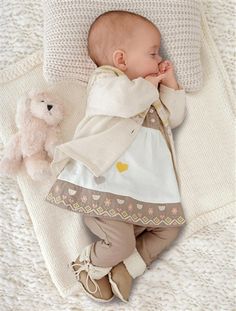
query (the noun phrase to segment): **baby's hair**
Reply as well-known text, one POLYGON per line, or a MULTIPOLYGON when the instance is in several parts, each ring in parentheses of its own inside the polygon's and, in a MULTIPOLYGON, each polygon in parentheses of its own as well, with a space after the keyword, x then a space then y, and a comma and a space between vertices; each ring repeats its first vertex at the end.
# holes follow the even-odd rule
POLYGON ((124 41, 131 37, 133 32, 135 29, 135 20, 143 21, 153 25, 155 27, 156 27, 151 21, 144 17, 138 14, 132 12, 119 10, 105 12, 97 17, 91 25, 88 34, 88 54, 95 64, 98 66, 105 64, 111 64, 112 60, 110 59, 112 50, 122 48, 124 41), (123 36, 126 35, 126 37, 123 36))

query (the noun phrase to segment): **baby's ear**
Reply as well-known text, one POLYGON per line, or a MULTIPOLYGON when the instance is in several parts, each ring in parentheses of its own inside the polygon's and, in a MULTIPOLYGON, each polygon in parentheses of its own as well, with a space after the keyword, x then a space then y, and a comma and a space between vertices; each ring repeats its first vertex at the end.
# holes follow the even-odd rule
POLYGON ((125 51, 121 50, 116 50, 115 52, 114 50, 113 56, 113 60, 114 66, 121 70, 121 71, 125 71, 127 69, 126 60, 126 55, 125 51))

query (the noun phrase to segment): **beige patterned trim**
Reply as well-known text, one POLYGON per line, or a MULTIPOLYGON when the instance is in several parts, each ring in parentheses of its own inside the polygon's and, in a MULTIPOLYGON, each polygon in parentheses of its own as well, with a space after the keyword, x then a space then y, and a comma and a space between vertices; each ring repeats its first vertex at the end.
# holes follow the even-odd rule
POLYGON ((186 222, 181 203, 150 203, 139 201, 130 197, 118 195, 111 193, 97 191, 84 188, 63 180, 58 179, 53 186, 46 198, 47 201, 54 205, 73 211, 96 217, 108 217, 113 220, 122 221, 148 227, 182 226, 186 222))

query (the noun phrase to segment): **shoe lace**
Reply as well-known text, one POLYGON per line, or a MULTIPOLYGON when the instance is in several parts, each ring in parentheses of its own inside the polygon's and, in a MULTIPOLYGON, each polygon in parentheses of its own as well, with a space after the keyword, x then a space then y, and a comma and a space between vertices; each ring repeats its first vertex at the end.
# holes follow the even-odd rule
POLYGON ((92 294, 96 293, 98 289, 101 296, 102 298, 102 294, 100 288, 97 283, 90 275, 89 271, 93 268, 88 261, 85 261, 81 263, 72 263, 71 265, 72 269, 74 267, 78 267, 78 269, 74 271, 76 277, 80 282, 79 277, 81 271, 85 271, 87 272, 86 281, 85 286, 86 284, 86 289, 92 294), (95 289, 94 291, 89 288, 89 281, 90 279, 93 285, 94 285, 95 289))

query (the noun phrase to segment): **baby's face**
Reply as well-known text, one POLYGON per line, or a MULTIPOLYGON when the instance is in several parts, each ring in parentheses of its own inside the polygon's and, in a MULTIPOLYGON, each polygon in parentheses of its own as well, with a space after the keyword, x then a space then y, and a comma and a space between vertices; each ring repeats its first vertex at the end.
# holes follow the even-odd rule
POLYGON ((159 30, 152 25, 148 23, 144 22, 140 22, 141 25, 137 24, 137 30, 130 41, 127 45, 126 54, 126 61, 127 69, 125 72, 126 74, 131 80, 140 77, 144 78, 148 75, 153 74, 157 74, 159 71, 159 66, 158 66, 162 59, 159 53, 160 43, 160 39, 161 39, 159 30))

